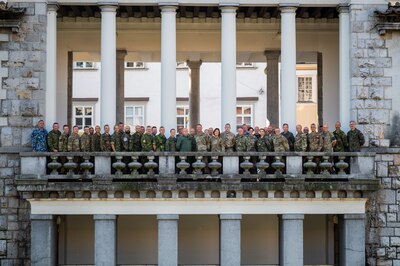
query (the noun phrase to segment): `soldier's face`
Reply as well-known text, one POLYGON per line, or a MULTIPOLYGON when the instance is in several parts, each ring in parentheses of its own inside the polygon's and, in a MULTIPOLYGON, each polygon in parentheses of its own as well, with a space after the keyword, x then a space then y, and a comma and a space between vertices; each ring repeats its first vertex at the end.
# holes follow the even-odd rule
POLYGON ((195 127, 197 128, 196 129, 198 133, 202 133, 203 129, 202 131, 202 127, 203 126, 199 125, 195 127))
POLYGON ((73 130, 73 131, 76 135, 77 133, 78 135, 79 129, 78 127, 74 127, 73 130))
POLYGON ((92 128, 93 127, 89 128, 89 133, 92 134, 94 133, 94 129, 92 128))
POLYGON ((120 128, 118 127, 120 126, 115 126, 114 128, 114 132, 118 132, 120 128))
POLYGON ((54 131, 58 131, 59 129, 59 124, 53 124, 53 129, 54 131))
POLYGON ((341 123, 339 122, 338 121, 335 125, 336 130, 337 129, 340 129, 341 127, 341 123))
POLYGON ((176 133, 176 131, 175 130, 171 130, 170 133, 171 137, 175 137, 176 133))
POLYGON ((183 134, 184 136, 188 136, 188 129, 186 128, 184 129, 183 130, 183 134))
POLYGON ((296 126, 296 130, 299 134, 300 133, 302 132, 302 128, 300 126, 296 126))
POLYGON ((127 126, 125 128, 125 133, 130 134, 130 128, 131 127, 127 126))
POLYGON ((265 130, 264 129, 260 129, 259 133, 262 138, 265 134, 265 130))
POLYGON ((324 125, 322 129, 324 133, 325 132, 328 132, 328 126, 326 125, 324 125))
POLYGON ((276 136, 280 136, 280 132, 281 133, 279 128, 275 129, 275 134, 276 136))
POLYGON ((90 132, 89 133, 89 128, 84 128, 84 132, 85 134, 89 134, 90 132))
POLYGON ((152 129, 151 128, 147 128, 146 131, 147 134, 152 134, 152 129))
POLYGON ((109 133, 109 129, 110 131, 109 126, 105 126, 104 129, 106 133, 109 133))
POLYGON ((230 132, 231 127, 229 126, 231 125, 225 125, 225 130, 226 132, 230 132))
POLYGON ((99 126, 96 126, 95 128, 95 132, 98 133, 100 133, 101 130, 99 126))
POLYGON ((65 134, 69 134, 69 127, 64 127, 63 130, 65 134))
POLYGON ((44 121, 39 121, 38 123, 38 127, 41 129, 43 129, 45 124, 44 125, 44 121))
POLYGON ((351 130, 354 130, 355 128, 355 123, 351 122, 350 125, 351 130))
POLYGON ((123 124, 119 124, 118 126, 118 130, 121 131, 125 130, 124 129, 124 125, 123 124))
POLYGON ((309 133, 309 130, 306 126, 303 130, 303 133, 309 133))
POLYGON ((157 128, 152 128, 152 132, 155 136, 157 133, 157 128))
POLYGON ((260 130, 259 127, 255 127, 254 130, 255 133, 258 134, 260 130))
POLYGON ((141 127, 140 126, 136 126, 135 129, 135 131, 139 133, 140 131, 141 133, 141 127))
POLYGON ((193 135, 195 135, 195 131, 194 128, 191 128, 190 130, 190 134, 193 135))
POLYGON ((316 126, 314 125, 311 126, 311 131, 314 132, 316 131, 316 126))
POLYGON ((160 134, 163 135, 165 134, 165 128, 160 128, 160 134))
POLYGON ((240 128, 238 130, 238 135, 241 136, 243 135, 243 130, 244 129, 240 128))
POLYGON ((288 131, 288 127, 289 126, 285 125, 283 127, 284 132, 287 132, 288 131))

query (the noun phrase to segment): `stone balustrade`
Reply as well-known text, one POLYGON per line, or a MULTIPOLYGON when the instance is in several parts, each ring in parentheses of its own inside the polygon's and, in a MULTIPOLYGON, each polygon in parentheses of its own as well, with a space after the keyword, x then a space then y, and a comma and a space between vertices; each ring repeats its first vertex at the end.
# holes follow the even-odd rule
POLYGON ((212 181, 233 182, 256 181, 260 182, 272 180, 300 179, 304 180, 313 179, 323 180, 350 179, 374 179, 374 163, 375 153, 302 153, 293 152, 277 153, 273 152, 263 153, 256 152, 234 153, 192 152, 187 153, 171 152, 144 152, 136 153, 129 152, 107 153, 82 153, 21 153, 21 170, 20 179, 40 179, 65 180, 100 179, 105 178, 122 179, 128 181, 146 181, 169 182, 192 181, 212 181))

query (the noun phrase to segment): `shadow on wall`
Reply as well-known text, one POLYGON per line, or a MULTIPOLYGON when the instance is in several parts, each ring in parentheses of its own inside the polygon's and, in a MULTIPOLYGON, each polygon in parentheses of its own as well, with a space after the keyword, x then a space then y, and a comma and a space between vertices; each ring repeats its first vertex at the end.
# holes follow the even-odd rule
POLYGON ((396 112, 393 117, 392 120, 392 122, 389 128, 388 129, 387 136, 390 141, 390 146, 393 147, 400 147, 400 116, 399 112, 396 112))

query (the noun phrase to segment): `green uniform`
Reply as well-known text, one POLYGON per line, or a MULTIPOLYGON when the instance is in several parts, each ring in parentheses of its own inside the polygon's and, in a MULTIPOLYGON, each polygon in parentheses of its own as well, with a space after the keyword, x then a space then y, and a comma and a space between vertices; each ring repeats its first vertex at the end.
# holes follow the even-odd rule
POLYGON ((241 136, 237 135, 235 140, 236 144, 236 151, 240 152, 244 152, 247 151, 248 143, 248 138, 244 135, 241 136))
POLYGON ((135 133, 131 135, 129 145, 130 146, 129 149, 131 151, 138 152, 142 150, 141 142, 142 134, 137 132, 135 132, 135 133))
POLYGON ((361 150, 361 146, 364 145, 365 141, 364 135, 363 134, 360 130, 356 129, 354 130, 350 130, 347 134, 347 138, 349 150, 351 152, 357 152, 361 150))
POLYGON ((295 138, 293 134, 289 131, 287 132, 282 132, 281 135, 287 139, 289 146, 290 151, 294 151, 294 146, 295 138))
POLYGON ((131 135, 125 132, 122 135, 121 139, 122 143, 122 150, 125 151, 131 151, 130 149, 130 145, 131 135))
POLYGON ((108 133, 103 133, 101 136, 101 150, 105 152, 107 152, 112 151, 111 144, 111 135, 108 133))
POLYGON ((100 152, 101 150, 101 134, 96 132, 92 135, 91 136, 91 150, 94 152, 100 152))
POLYGON ((114 145, 115 152, 121 152, 122 150, 122 144, 121 135, 119 131, 115 132, 114 132, 111 137, 111 144, 114 145))
POLYGON ((166 141, 165 148, 166 151, 168 151, 172 152, 177 151, 177 138, 175 137, 170 136, 166 141))
POLYGON ((193 148, 193 141, 191 137, 190 136, 186 136, 182 135, 181 136, 177 138, 177 142, 176 147, 178 151, 185 152, 191 152, 193 148))
POLYGON ((165 135, 164 135, 159 134, 154 137, 153 144, 155 147, 155 151, 163 151, 167 150, 165 148, 167 139, 166 139, 165 135))
POLYGON ((347 137, 345 133, 342 130, 338 129, 340 130, 335 130, 333 133, 335 137, 337 142, 336 145, 333 150, 336 152, 343 152, 347 150, 348 143, 347 142, 347 137))
POLYGON ((223 140, 219 137, 212 136, 210 142, 210 148, 211 152, 224 152, 225 150, 225 146, 223 140))
POLYGON ((235 135, 231 132, 223 132, 220 136, 224 144, 225 151, 228 152, 233 152, 235 147, 235 135))
POLYGON ((196 151, 206 151, 210 150, 210 140, 209 136, 203 133, 199 134, 196 134, 194 137, 195 142, 196 146, 196 151))
POLYGON ((274 140, 273 141, 274 151, 277 152, 282 152, 289 151, 290 147, 289 146, 288 140, 283 136, 282 135, 278 136, 275 136, 274 140))
POLYGON ((59 146, 58 151, 61 152, 67 152, 68 150, 68 141, 69 135, 64 133, 62 133, 59 138, 59 146))
POLYGON ((260 136, 257 141, 257 151, 260 152, 267 152, 271 150, 271 145, 269 140, 266 135, 262 137, 260 136))
POLYGON ((146 133, 142 135, 141 140, 141 145, 142 151, 146 152, 153 151, 153 142, 154 136, 152 134, 148 134, 146 133))
POLYGON ((307 151, 307 138, 306 134, 302 133, 297 133, 295 137, 294 148, 295 151, 299 152, 303 152, 307 151))
POLYGON ((79 152, 81 151, 80 146, 80 138, 79 134, 73 133, 69 136, 68 141, 68 152, 79 152))
POLYGON ((61 132, 60 131, 56 131, 52 130, 48 133, 47 137, 48 149, 48 151, 53 152, 58 151, 59 149, 59 138, 61 134, 61 132))
POLYGON ((257 141, 258 140, 256 136, 253 134, 254 135, 250 135, 247 137, 248 139, 247 151, 251 152, 255 152, 256 151, 257 141))
POLYGON ((84 152, 90 152, 91 150, 91 136, 88 134, 84 134, 86 133, 82 134, 81 139, 81 150, 84 152))
POLYGON ((332 152, 333 150, 333 148, 332 143, 336 140, 333 133, 329 132, 322 132, 320 135, 322 140, 321 145, 321 151, 326 152, 332 152))
POLYGON ((321 143, 322 141, 319 133, 315 132, 310 132, 308 135, 308 140, 307 138, 308 144, 308 148, 310 152, 319 152, 321 148, 321 143))

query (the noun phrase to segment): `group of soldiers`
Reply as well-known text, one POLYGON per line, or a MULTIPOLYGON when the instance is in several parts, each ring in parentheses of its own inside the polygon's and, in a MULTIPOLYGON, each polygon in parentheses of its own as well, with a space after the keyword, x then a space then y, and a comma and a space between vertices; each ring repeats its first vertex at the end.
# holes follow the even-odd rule
POLYGON ((71 133, 68 125, 64 125, 61 132, 58 123, 54 123, 51 131, 47 132, 44 121, 40 120, 32 133, 32 146, 34 151, 41 152, 120 152, 125 151, 129 152, 172 151, 180 151, 184 152, 199 151, 224 152, 263 152, 274 151, 278 152, 291 151, 303 152, 307 151, 314 152, 342 152, 346 151, 355 152, 360 150, 365 141, 363 134, 357 129, 354 121, 350 121, 350 130, 347 134, 341 130, 341 122, 336 122, 334 131, 330 132, 327 124, 323 125, 318 132, 315 124, 310 124, 311 132, 306 126, 303 130, 301 125, 296 125, 296 135, 290 132, 288 123, 283 124, 283 132, 278 128, 271 126, 263 128, 255 127, 249 127, 245 124, 238 128, 236 136, 231 130, 230 124, 226 124, 223 133, 217 128, 211 128, 204 130, 201 124, 196 125, 196 128, 178 128, 178 132, 174 129, 170 129, 170 136, 166 138, 164 126, 159 128, 149 126, 145 127, 137 125, 133 134, 131 134, 130 127, 121 122, 114 126, 114 130, 111 135, 109 125, 105 125, 103 134, 99 125, 92 127, 85 126, 80 136, 78 126, 74 126, 71 133))

